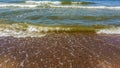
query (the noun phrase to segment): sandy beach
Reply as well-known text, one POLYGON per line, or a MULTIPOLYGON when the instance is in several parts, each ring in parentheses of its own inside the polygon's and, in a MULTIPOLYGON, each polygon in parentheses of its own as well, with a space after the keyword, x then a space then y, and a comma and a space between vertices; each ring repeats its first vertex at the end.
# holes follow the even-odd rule
POLYGON ((120 1, 118 0, 0 0, 0 68, 120 68, 120 1))
POLYGON ((43 37, 37 38, 38 37, 30 38, 31 37, 26 38, 22 38, 6 37, 0 37, 0 68, 120 68, 120 35, 98 35, 94 34, 68 33, 62 33, 56 34, 52 33, 43 37))

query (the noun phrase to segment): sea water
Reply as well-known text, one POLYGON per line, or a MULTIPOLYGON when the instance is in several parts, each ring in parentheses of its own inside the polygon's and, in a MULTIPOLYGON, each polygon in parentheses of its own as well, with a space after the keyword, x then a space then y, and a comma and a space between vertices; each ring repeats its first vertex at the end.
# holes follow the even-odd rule
POLYGON ((120 34, 120 1, 118 0, 0 0, 0 35, 3 36, 41 36, 41 33, 50 32, 64 32, 71 31, 75 32, 78 31, 78 32, 82 31, 86 31, 92 30, 96 31, 97 34, 120 34), (102 27, 102 29, 98 29, 98 27, 102 27))

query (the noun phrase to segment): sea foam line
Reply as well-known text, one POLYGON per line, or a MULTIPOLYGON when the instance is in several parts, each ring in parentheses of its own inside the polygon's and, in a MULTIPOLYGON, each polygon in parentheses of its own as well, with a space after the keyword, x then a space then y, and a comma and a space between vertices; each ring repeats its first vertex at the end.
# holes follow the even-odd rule
MULTIPOLYGON (((16 3, 0 3, 0 7, 2 8, 7 7, 13 7, 26 8, 26 7, 29 8, 39 8, 41 5, 41 7, 45 7, 48 6, 46 7, 57 8, 77 8, 90 9, 118 9, 119 11, 120 7, 120 6, 87 6, 73 5, 62 5, 61 1, 25 1, 25 3, 18 4, 16 3)), ((73 4, 80 4, 83 2, 70 2, 73 4)), ((89 2, 88 1, 88 3, 89 3, 89 2)), ((91 2, 90 1, 90 3, 91 3, 91 2)))
MULTIPOLYGON (((51 7, 51 8, 81 8, 81 9, 115 9, 115 10, 120 10, 120 6, 114 6, 113 8, 112 6, 76 6, 76 5, 65 5, 65 6, 62 6, 62 5, 50 5, 49 6, 47 5, 47 7, 51 7)), ((41 6, 41 7, 46 7, 45 5, 37 5, 37 4, 0 4, 0 6, 1 8, 4 8, 4 7, 18 7, 18 8, 37 8, 38 7, 39 8, 41 6), (38 6, 39 6, 39 7, 38 6)))
MULTIPOLYGON (((83 8, 86 9, 84 8, 89 9, 120 9, 120 6, 86 6, 72 5, 62 5, 62 2, 60 1, 27 1, 24 3, 29 4, 38 4, 36 5, 45 4, 49 4, 51 6, 49 7, 60 8, 83 8)), ((82 4, 83 2, 71 2, 71 4, 82 4)), ((85 2, 86 3, 90 4, 88 3, 92 4, 92 2, 85 2)))
POLYGON ((59 1, 27 1, 24 3, 29 4, 61 4, 61 2, 59 1))
POLYGON ((0 7, 19 7, 24 8, 25 7, 34 8, 38 6, 38 5, 26 4, 0 4, 0 7))
POLYGON ((120 34, 120 27, 113 27, 111 28, 101 29, 97 31, 97 34, 120 34))
POLYGON ((30 37, 43 37, 47 35, 39 32, 38 33, 38 29, 37 28, 33 26, 28 26, 26 29, 24 26, 16 24, 9 25, 5 25, 1 24, 0 27, 0 37, 7 37, 11 36, 17 38, 30 37))
POLYGON ((40 33, 42 34, 40 34, 28 32, 20 31, 9 30, 9 28, 7 31, 7 29, 4 31, 0 31, 0 37, 7 37, 11 36, 14 37, 19 38, 23 37, 21 38, 26 37, 43 37, 47 35, 45 34, 40 33))
POLYGON ((59 3, 59 5, 64 3, 65 4, 95 4, 92 2, 68 2, 56 1, 27 1, 24 3, 29 4, 54 4, 58 5, 59 3))

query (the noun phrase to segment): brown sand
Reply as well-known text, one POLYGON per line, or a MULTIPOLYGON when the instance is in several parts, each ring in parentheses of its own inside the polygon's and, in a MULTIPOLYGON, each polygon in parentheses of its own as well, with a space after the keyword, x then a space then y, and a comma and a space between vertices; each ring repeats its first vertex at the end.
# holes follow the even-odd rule
POLYGON ((62 33, 58 34, 50 34, 44 37, 38 38, 22 38, 4 37, 0 37, 0 68, 120 68, 120 36, 118 35, 108 35, 110 36, 104 35, 87 34, 75 33, 62 33))

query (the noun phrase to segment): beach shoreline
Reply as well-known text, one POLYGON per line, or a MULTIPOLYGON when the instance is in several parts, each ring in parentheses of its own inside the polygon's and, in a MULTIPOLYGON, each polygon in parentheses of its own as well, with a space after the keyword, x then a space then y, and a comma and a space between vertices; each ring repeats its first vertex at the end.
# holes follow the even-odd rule
POLYGON ((52 33, 42 37, 32 37, 34 38, 29 37, 23 38, 5 37, 0 37, 0 68, 57 68, 89 68, 87 67, 92 68, 119 68, 120 66, 120 46, 119 40, 120 42, 120 36, 118 35, 101 35, 86 33, 87 34, 81 33, 52 33))

